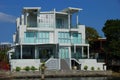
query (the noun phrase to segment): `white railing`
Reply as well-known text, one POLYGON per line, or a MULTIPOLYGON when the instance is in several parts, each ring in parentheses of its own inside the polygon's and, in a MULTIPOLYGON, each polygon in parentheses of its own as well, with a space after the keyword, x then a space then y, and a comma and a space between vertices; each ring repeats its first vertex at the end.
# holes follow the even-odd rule
POLYGON ((60 59, 51 58, 45 62, 45 64, 47 68, 45 69, 52 70, 60 70, 60 59))

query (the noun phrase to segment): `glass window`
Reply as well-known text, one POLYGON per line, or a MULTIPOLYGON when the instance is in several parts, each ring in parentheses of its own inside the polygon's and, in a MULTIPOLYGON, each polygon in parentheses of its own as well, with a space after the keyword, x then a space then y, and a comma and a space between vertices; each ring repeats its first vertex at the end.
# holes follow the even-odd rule
POLYGON ((72 37, 72 43, 79 44, 81 43, 81 40, 82 38, 80 33, 73 33, 72 35, 73 39, 72 37))
POLYGON ((58 39, 59 43, 70 43, 70 35, 69 34, 71 33, 67 32, 59 32, 58 35, 58 39))
POLYGON ((49 32, 38 32, 39 36, 38 34, 38 38, 40 41, 40 43, 48 43, 49 41, 49 32))

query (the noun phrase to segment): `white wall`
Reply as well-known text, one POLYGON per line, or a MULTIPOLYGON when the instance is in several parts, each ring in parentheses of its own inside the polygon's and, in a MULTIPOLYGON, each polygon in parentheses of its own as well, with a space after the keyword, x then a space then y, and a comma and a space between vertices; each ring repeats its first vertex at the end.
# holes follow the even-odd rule
POLYGON ((78 25, 79 31, 78 32, 82 34, 82 42, 84 45, 85 41, 85 38, 86 40, 85 35, 85 25, 78 25))
POLYGON ((101 71, 102 70, 106 70, 106 67, 103 68, 103 64, 106 64, 104 63, 98 63, 96 59, 79 59, 79 61, 81 65, 81 70, 84 70, 84 66, 88 65, 86 66, 88 66, 88 70, 91 70, 91 67, 94 67, 94 70, 98 70, 99 67, 101 71))
POLYGON ((37 67, 35 68, 39 69, 40 63, 40 59, 12 59, 11 61, 10 59, 11 70, 16 69, 16 67, 19 67, 23 69, 24 68, 27 66, 31 67, 32 66, 37 67))
POLYGON ((51 43, 54 43, 55 42, 54 39, 54 32, 50 32, 49 35, 49 40, 50 38, 49 42, 51 43))

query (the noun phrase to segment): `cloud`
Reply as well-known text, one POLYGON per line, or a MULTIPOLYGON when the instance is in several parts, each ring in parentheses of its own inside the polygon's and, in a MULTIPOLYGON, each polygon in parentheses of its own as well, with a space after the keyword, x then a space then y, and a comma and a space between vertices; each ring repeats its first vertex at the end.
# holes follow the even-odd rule
POLYGON ((2 12, 0 12, 0 22, 6 22, 15 23, 16 19, 16 17, 2 12))

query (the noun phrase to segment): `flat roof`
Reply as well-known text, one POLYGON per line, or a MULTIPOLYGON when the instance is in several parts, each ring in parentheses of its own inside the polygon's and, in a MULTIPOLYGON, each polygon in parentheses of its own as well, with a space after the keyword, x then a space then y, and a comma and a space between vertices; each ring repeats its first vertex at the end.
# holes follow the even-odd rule
POLYGON ((75 13, 81 10, 84 10, 80 8, 69 7, 67 8, 62 10, 62 12, 66 12, 66 13, 70 12, 71 13, 75 13))
POLYGON ((40 7, 23 7, 23 14, 25 12, 38 11, 42 8, 40 7))
POLYGON ((32 10, 37 9, 41 9, 41 7, 23 7, 23 9, 34 9, 32 10))

